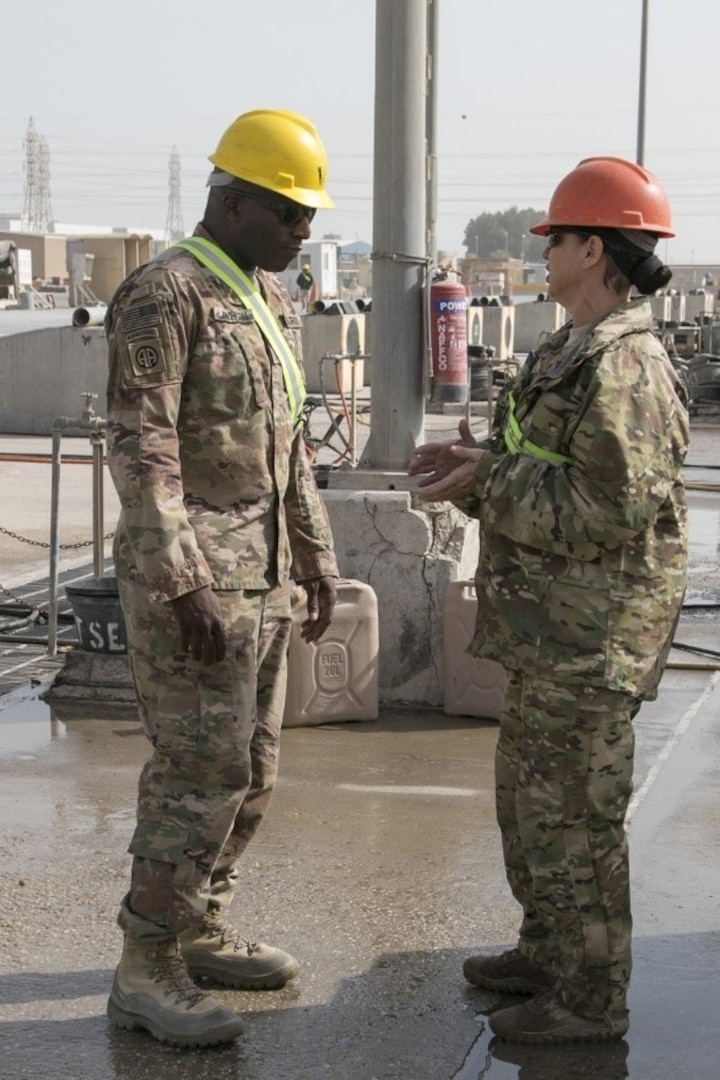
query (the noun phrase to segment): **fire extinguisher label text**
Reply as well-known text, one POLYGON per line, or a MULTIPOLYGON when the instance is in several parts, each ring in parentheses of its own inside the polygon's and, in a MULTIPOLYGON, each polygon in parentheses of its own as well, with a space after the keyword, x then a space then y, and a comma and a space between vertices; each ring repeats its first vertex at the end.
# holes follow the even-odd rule
POLYGON ((433 301, 433 310, 439 314, 454 312, 465 312, 467 309, 467 303, 466 299, 437 299, 433 301))

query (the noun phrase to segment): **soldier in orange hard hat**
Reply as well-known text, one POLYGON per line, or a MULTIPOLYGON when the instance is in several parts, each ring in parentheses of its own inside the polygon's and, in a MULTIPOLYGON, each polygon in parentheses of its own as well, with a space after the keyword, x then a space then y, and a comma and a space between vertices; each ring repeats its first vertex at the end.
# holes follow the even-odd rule
POLYGON ((419 446, 408 471, 421 477, 418 493, 429 501, 447 497, 480 522, 480 555, 476 578, 479 605, 472 653, 503 664, 507 679, 495 764, 497 814, 508 882, 522 912, 517 942, 508 952, 468 956, 463 969, 468 982, 497 993, 525 994, 529 1002, 494 1010, 488 1024, 500 1039, 527 1044, 621 1041, 629 1026, 627 998, 631 969, 631 922, 628 847, 624 824, 632 788, 635 717, 644 699, 655 698, 682 605, 687 565, 687 510, 681 470, 690 435, 684 389, 656 333, 648 295, 668 283, 672 273, 653 252, 660 237, 673 237, 668 199, 660 182, 645 168, 613 156, 584 159, 555 189, 547 215, 531 230, 547 240, 548 291, 566 310, 570 319, 533 352, 500 396, 490 436, 478 445, 465 424, 456 443, 419 446))

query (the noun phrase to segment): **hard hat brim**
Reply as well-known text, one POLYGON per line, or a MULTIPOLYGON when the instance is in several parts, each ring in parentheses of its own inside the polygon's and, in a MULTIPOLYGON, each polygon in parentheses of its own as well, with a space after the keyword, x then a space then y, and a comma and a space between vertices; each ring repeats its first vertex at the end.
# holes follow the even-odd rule
POLYGON ((210 174, 206 182, 206 186, 213 187, 223 187, 231 185, 235 180, 243 180, 263 189, 281 195, 289 201, 301 205, 316 209, 332 209, 335 205, 332 199, 324 192, 313 191, 308 189, 293 188, 293 196, 289 197, 286 190, 279 185, 275 186, 266 182, 261 184, 250 178, 251 174, 233 174, 221 169, 215 168, 210 174))
POLYGON ((665 227, 646 223, 624 222, 620 225, 615 221, 604 221, 599 219, 594 221, 562 220, 548 218, 529 228, 530 233, 541 236, 547 236, 554 228, 576 228, 586 230, 606 228, 633 230, 652 233, 661 238, 672 238, 676 236, 675 232, 665 227))

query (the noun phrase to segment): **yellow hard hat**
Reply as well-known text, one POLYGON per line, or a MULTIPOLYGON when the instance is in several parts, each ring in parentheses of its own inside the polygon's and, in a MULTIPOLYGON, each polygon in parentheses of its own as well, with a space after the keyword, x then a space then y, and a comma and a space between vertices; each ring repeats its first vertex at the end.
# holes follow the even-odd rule
POLYGON ((217 168, 238 178, 275 192, 305 206, 316 208, 331 208, 335 205, 325 190, 327 167, 327 154, 313 122, 296 113, 283 110, 256 110, 241 115, 230 125, 221 137, 216 151, 208 158, 217 168))

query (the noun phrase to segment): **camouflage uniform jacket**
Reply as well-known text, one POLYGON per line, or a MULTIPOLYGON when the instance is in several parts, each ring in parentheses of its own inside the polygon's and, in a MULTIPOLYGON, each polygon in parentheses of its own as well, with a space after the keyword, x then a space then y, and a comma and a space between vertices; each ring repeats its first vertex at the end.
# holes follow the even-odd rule
POLYGON ((478 619, 471 651, 527 673, 543 673, 573 683, 586 683, 648 697, 654 693, 665 663, 684 594, 687 551, 687 510, 681 471, 690 435, 685 395, 665 351, 653 333, 650 301, 641 297, 626 302, 573 339, 569 324, 552 335, 527 362, 501 396, 485 453, 477 466, 475 494, 457 505, 480 520, 480 555, 477 575, 478 619), (524 440, 572 460, 552 464, 526 452, 509 453, 503 439, 511 390, 516 400, 515 415, 524 440))
MULTIPOLYGON (((266 589, 285 582, 338 574, 328 521, 299 433, 295 434, 281 368, 249 312, 230 289, 186 251, 171 249, 131 273, 113 297, 106 318, 109 358, 107 433, 109 467, 122 505, 115 541, 117 574, 139 582, 161 602, 209 584, 218 589, 266 589)), ((301 364, 300 322, 282 285, 275 277, 258 270, 257 283, 301 364)), ((200 225, 194 234, 211 238, 200 225)))

